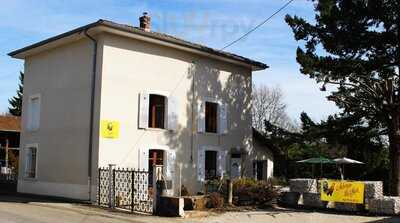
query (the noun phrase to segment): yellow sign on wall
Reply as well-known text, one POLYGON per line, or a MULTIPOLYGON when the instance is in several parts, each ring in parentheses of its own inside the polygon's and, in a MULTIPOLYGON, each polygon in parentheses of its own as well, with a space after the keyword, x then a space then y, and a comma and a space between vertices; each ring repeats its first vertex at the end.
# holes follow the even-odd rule
POLYGON ((102 120, 101 123, 101 136, 104 138, 109 138, 114 139, 119 137, 119 129, 120 125, 118 121, 102 120))
POLYGON ((364 203, 364 182, 353 181, 333 180, 321 180, 321 200, 326 201, 330 201, 348 203, 353 203, 360 204, 364 203))

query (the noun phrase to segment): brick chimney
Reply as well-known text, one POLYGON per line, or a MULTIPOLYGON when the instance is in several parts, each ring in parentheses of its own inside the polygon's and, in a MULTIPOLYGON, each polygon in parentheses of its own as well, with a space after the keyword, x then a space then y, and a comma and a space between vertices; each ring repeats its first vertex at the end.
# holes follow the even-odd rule
POLYGON ((147 15, 149 14, 146 12, 145 12, 142 14, 144 15, 139 18, 140 24, 140 28, 147 32, 150 31, 151 23, 151 17, 147 15))

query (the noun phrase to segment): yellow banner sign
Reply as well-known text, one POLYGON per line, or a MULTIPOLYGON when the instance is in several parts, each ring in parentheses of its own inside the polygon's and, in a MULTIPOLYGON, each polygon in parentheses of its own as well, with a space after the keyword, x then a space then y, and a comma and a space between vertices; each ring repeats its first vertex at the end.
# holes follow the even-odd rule
POLYGON ((109 138, 114 139, 119 137, 119 129, 120 125, 118 121, 102 120, 101 123, 101 136, 104 138, 109 138))
POLYGON ((353 203, 360 204, 364 203, 364 182, 353 181, 333 180, 321 180, 321 200, 326 201, 330 201, 348 203, 353 203))

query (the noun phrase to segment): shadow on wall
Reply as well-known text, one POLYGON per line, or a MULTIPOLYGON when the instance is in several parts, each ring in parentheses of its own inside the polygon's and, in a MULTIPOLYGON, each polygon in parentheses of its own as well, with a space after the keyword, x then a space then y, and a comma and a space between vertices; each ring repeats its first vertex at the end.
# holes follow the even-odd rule
MULTIPOLYGON (((229 164, 230 150, 239 148, 249 154, 253 152, 250 145, 252 141, 251 122, 251 85, 252 87, 251 75, 245 75, 252 72, 241 67, 233 67, 207 59, 203 59, 192 63, 188 70, 186 78, 192 82, 191 86, 186 95, 186 101, 185 114, 178 114, 188 118, 180 119, 176 132, 165 132, 168 147, 176 150, 176 163, 174 183, 177 190, 179 187, 179 171, 178 166, 182 164, 182 173, 181 184, 188 188, 190 194, 195 194, 203 189, 199 182, 197 166, 198 156, 198 150, 200 146, 205 145, 217 146, 227 151, 225 173, 229 175, 229 164), (227 123, 228 134, 204 134, 198 132, 198 124, 199 108, 202 102, 208 98, 227 104, 227 123)), ((242 175, 246 172, 251 171, 251 165, 242 165, 242 175)))

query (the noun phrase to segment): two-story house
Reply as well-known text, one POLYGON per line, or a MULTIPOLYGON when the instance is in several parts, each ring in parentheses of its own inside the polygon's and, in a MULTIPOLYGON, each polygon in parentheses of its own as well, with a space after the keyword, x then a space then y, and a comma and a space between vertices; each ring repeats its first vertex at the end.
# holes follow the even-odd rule
POLYGON ((235 177, 257 175, 260 179, 272 175, 271 154, 267 148, 253 147, 251 116, 252 71, 267 69, 267 65, 236 55, 186 41, 150 30, 150 17, 145 14, 140 19, 140 28, 101 20, 9 53, 13 57, 25 60, 25 71, 22 123, 21 146, 23 153, 20 157, 18 191, 28 193, 95 200, 98 168, 113 163, 120 167, 138 168, 152 171, 152 165, 162 165, 166 176, 174 182, 181 176, 180 182, 192 193, 200 192, 205 181, 223 175, 235 177), (179 167, 181 175, 177 173, 179 167))

